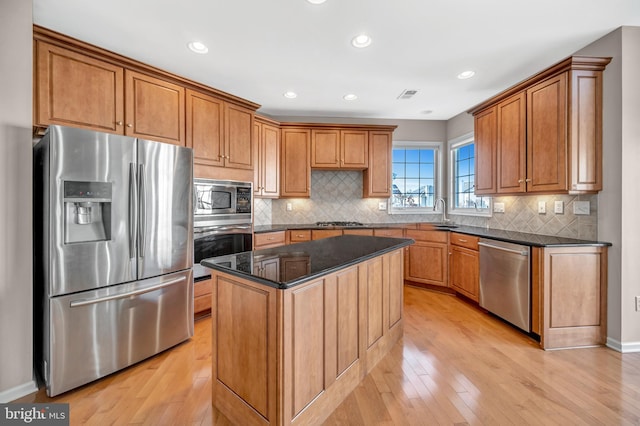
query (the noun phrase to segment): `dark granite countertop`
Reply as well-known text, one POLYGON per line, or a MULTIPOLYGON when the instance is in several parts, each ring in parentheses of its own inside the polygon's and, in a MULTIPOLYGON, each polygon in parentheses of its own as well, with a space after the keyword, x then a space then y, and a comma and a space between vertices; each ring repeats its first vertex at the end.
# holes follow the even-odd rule
MULTIPOLYGON (((475 236, 537 247, 558 247, 581 246, 611 246, 611 243, 599 241, 584 240, 562 237, 519 232, 496 229, 491 229, 469 226, 457 226, 454 228, 443 228, 437 229, 444 232, 457 232, 475 236)), ((390 223, 373 223, 360 226, 348 227, 333 227, 319 226, 315 224, 283 224, 254 226, 254 232, 259 233, 298 229, 350 229, 387 228, 400 227, 410 224, 390 223)), ((424 224, 437 225, 437 223, 432 223, 424 222, 424 224)))
POLYGON ((240 253, 236 254, 205 259, 200 262, 203 266, 244 278, 276 288, 285 289, 301 284, 327 274, 353 265, 412 244, 413 239, 345 235, 335 237, 283 246, 240 253))

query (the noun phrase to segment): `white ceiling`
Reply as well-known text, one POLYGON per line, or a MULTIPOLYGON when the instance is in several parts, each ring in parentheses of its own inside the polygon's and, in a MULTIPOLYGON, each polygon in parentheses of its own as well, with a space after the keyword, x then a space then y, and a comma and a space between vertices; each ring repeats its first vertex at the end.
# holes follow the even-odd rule
POLYGON ((275 116, 303 116, 446 120, 573 53, 593 41, 622 25, 640 26, 640 0, 328 0, 320 6, 300 0, 33 0, 34 23, 261 104, 260 112, 275 116), (351 46, 350 40, 361 31, 367 33, 374 39, 370 47, 359 50, 351 46), (210 48, 207 55, 195 55, 185 47, 192 40, 202 41, 210 48), (455 75, 467 69, 475 70, 477 76, 468 80, 458 80, 455 75), (404 89, 415 89, 419 92, 410 100, 396 99, 404 89), (356 93, 359 99, 349 102, 341 98, 347 93, 356 93), (283 97, 283 93, 290 90, 299 94, 294 100, 283 97))

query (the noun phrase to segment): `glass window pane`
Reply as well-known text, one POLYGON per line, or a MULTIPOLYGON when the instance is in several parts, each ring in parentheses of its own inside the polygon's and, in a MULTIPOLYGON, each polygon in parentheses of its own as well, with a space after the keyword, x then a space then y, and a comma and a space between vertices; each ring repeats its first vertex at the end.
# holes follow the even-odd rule
POLYGON ((406 177, 409 178, 419 178, 420 176, 420 166, 419 164, 407 163, 406 166, 406 177))
POLYGON ((434 176, 434 165, 432 164, 420 164, 420 177, 423 178, 433 178, 434 176))
POLYGON ((405 159, 405 150, 400 148, 394 148, 392 152, 392 162, 400 162, 404 163, 405 159))
POLYGON ((434 163, 434 150, 432 149, 422 149, 420 153, 420 162, 425 163, 434 163))
POLYGON ((408 163, 418 163, 419 161, 419 150, 411 150, 407 149, 406 152, 406 160, 404 160, 408 163))
POLYGON ((392 173, 392 178, 395 179, 400 178, 404 178, 405 176, 405 167, 404 163, 393 163, 392 167, 393 169, 392 173))

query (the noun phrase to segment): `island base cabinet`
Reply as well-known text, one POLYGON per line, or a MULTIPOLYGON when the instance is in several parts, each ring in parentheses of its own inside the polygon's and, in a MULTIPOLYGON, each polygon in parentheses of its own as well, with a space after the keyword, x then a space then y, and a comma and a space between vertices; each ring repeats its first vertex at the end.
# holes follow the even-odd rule
POLYGON ((532 328, 534 332, 539 330, 541 347, 545 349, 553 349, 602 345, 606 343, 607 324, 607 247, 548 247, 534 248, 532 259, 532 328))
POLYGON ((213 274, 212 307, 213 346, 212 351, 213 405, 234 423, 246 425, 302 425, 322 423, 332 412, 401 338, 403 330, 403 249, 393 251, 288 289, 276 289, 254 281, 217 271, 213 274))

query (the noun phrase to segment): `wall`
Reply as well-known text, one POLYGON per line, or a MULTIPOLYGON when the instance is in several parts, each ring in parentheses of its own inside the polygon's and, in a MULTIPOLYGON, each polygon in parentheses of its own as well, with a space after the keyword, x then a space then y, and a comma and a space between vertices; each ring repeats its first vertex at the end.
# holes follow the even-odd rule
POLYGON ((2 12, 0 16, 0 77, 0 155, 0 208, 0 402, 11 401, 36 390, 33 380, 32 339, 32 206, 31 194, 32 146, 32 2, 21 0, 2 0, 2 12))

